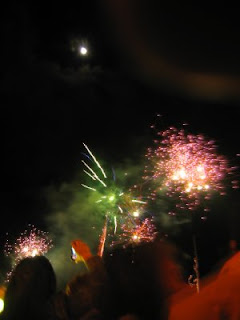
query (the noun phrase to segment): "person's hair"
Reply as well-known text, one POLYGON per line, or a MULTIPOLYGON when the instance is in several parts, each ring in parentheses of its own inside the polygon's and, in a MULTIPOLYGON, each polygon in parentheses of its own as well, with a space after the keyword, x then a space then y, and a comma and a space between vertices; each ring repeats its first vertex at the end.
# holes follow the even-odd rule
POLYGON ((44 256, 36 256, 34 257, 28 257, 21 260, 17 265, 13 271, 7 287, 4 302, 4 310, 1 317, 3 319, 40 319, 45 315, 47 303, 56 291, 56 276, 50 261, 44 256))

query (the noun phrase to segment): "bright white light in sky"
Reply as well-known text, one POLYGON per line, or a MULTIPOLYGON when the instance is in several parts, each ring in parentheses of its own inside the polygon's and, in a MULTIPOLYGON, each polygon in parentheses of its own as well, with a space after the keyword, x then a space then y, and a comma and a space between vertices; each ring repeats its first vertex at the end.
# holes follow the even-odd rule
POLYGON ((82 45, 79 49, 81 55, 86 55, 88 51, 86 47, 83 46, 82 45))

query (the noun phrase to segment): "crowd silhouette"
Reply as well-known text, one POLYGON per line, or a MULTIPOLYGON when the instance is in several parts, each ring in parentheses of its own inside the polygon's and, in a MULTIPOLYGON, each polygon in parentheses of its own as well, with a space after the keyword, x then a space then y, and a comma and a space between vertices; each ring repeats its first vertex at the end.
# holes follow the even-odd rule
POLYGON ((4 300, 5 304, 4 309, 0 316, 0 320, 36 319, 53 320, 91 320, 95 319, 106 320, 144 320, 148 319, 171 320, 209 319, 213 320, 228 319, 235 320, 240 319, 240 267, 240 255, 237 250, 232 253, 214 275, 202 282, 201 289, 199 293, 183 279, 181 267, 176 259, 178 252, 175 246, 160 239, 156 239, 155 241, 122 247, 117 247, 107 252, 103 256, 93 255, 87 245, 80 240, 77 241, 77 248, 78 262, 83 261, 86 265, 86 272, 77 274, 74 278, 69 280, 64 288, 57 290, 57 282, 54 270, 49 260, 44 256, 29 257, 22 259, 14 269, 7 285, 4 300))

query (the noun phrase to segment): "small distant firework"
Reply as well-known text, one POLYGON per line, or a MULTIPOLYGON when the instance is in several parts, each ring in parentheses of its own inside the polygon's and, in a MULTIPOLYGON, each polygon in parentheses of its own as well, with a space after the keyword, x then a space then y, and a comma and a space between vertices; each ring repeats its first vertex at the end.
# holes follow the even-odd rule
POLYGON ((156 237, 158 233, 152 218, 146 218, 143 220, 132 218, 134 219, 129 219, 125 221, 126 222, 121 225, 122 232, 118 239, 119 240, 113 241, 112 245, 121 244, 125 247, 131 244, 136 244, 144 242, 153 242, 156 237))
MULTIPOLYGON (((47 232, 43 232, 32 225, 28 225, 29 228, 22 232, 14 244, 10 244, 8 240, 6 241, 4 251, 6 256, 12 257, 13 261, 13 265, 12 269, 23 259, 27 257, 32 257, 41 255, 45 255, 53 246, 52 241, 49 237, 47 232)), ((7 277, 9 278, 10 273, 7 277)))
POLYGON ((212 191, 216 191, 221 195, 225 195, 225 189, 223 184, 223 180, 228 174, 232 174, 234 168, 228 167, 228 162, 225 157, 217 154, 214 140, 208 140, 202 135, 186 134, 183 129, 179 130, 171 126, 170 128, 157 134, 161 139, 155 140, 156 148, 149 148, 146 156, 151 163, 146 168, 144 179, 151 179, 155 182, 157 187, 153 190, 151 195, 152 199, 156 199, 157 195, 160 190, 167 190, 167 195, 171 197, 178 195, 180 201, 176 206, 176 208, 194 210, 200 203, 201 195, 206 200, 210 199, 212 191))

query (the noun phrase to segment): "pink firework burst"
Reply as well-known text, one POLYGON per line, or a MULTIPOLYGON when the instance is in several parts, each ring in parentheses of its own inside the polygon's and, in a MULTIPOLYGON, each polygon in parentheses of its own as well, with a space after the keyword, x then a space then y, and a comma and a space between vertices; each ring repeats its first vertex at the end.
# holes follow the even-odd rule
MULTIPOLYGON (((151 164, 146 167, 144 179, 152 179, 156 182, 157 186, 152 192, 152 199, 156 199, 157 193, 161 190, 167 190, 167 195, 171 197, 178 194, 180 201, 176 206, 177 208, 194 210, 200 204, 200 200, 203 195, 205 200, 209 200, 213 191, 217 192, 221 195, 226 194, 223 182, 224 178, 226 178, 228 174, 232 174, 235 168, 229 167, 227 159, 223 156, 217 154, 217 148, 213 140, 208 140, 202 135, 186 134, 183 129, 179 130, 171 126, 169 129, 158 133, 160 139, 155 140, 156 148, 149 148, 146 156, 151 164)), ((235 185, 233 180, 233 187, 235 185)))
MULTIPOLYGON (((10 244, 8 240, 6 241, 4 251, 6 256, 11 256, 13 260, 13 265, 12 270, 13 270, 15 266, 19 263, 19 261, 27 257, 32 257, 46 254, 49 250, 49 249, 53 247, 52 240, 49 238, 48 233, 37 229, 37 228, 32 225, 28 225, 29 228, 24 231, 16 240, 14 244, 10 244)), ((12 271, 7 276, 9 277, 12 271)))

